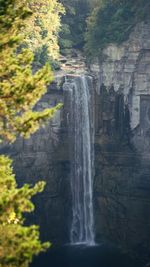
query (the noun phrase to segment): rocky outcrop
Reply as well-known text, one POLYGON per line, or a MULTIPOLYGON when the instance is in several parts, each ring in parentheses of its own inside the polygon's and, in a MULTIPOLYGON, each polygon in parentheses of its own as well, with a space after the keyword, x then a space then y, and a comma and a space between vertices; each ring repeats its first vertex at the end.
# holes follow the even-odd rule
POLYGON ((95 217, 97 240, 106 239, 110 240, 118 244, 127 249, 131 249, 141 247, 148 251, 150 247, 150 217, 149 213, 150 207, 150 200, 149 196, 150 192, 150 23, 143 23, 136 26, 128 41, 119 46, 111 45, 104 50, 104 58, 102 62, 99 61, 91 66, 91 71, 96 80, 96 88, 95 117, 96 127, 95 150, 95 164, 96 168, 95 173, 94 190, 95 212, 95 217))

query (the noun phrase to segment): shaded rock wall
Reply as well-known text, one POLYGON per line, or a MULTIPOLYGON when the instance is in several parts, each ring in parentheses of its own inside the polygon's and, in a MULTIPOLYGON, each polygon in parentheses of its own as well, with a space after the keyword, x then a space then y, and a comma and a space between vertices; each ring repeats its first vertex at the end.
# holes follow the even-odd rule
POLYGON ((113 83, 115 91, 122 90, 124 95, 125 101, 129 103, 129 96, 131 96, 130 102, 131 124, 131 128, 133 129, 139 125, 140 119, 140 95, 149 95, 150 93, 150 36, 150 22, 145 23, 141 23, 136 26, 130 37, 128 41, 123 43, 120 47, 113 44, 108 46, 103 52, 104 59, 101 63, 98 59, 96 64, 91 65, 90 69, 94 76, 97 77, 98 82, 97 91, 99 90, 101 85, 104 84, 109 88, 113 83))
MULTIPOLYGON (((41 129, 28 140, 18 139, 15 144, 10 147, 5 146, 1 148, 1 152, 9 153, 14 160, 14 168, 19 185, 26 182, 27 183, 33 184, 37 181, 42 180, 46 181, 46 187, 43 193, 36 196, 34 200, 36 208, 34 213, 28 216, 27 221, 40 225, 42 240, 49 240, 55 243, 59 243, 68 242, 69 238, 69 220, 71 208, 70 203, 70 162, 68 148, 68 130, 66 127, 66 118, 65 107, 63 107, 48 124, 45 128, 41 129)), ((61 85, 54 84, 49 87, 48 92, 37 105, 37 109, 46 108, 53 106, 60 102, 64 102, 64 97, 61 85)))
POLYGON ((95 150, 95 171, 94 192, 95 214, 96 232, 97 240, 106 239, 110 240, 128 249, 134 248, 143 247, 145 251, 150 249, 150 217, 149 213, 150 207, 150 82, 150 22, 137 25, 129 40, 119 47, 112 45, 105 49, 104 54, 104 61, 91 66, 91 70, 96 79, 97 89, 96 87, 97 94, 95 104, 95 119, 96 127, 95 150))

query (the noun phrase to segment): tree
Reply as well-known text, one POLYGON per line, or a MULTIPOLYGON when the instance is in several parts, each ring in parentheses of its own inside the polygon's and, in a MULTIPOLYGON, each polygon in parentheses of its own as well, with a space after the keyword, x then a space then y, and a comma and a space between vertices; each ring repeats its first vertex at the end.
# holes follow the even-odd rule
POLYGON ((127 40, 132 30, 136 24, 142 21, 146 21, 149 16, 150 4, 149 0, 110 0, 112 1, 106 0, 98 0, 96 6, 88 19, 87 28, 87 32, 85 38, 86 42, 85 49, 87 57, 91 58, 102 55, 102 51, 105 47, 111 43, 121 44, 123 42, 127 40))
POLYGON ((20 2, 17 0, 8 0, 5 2, 2 0, 4 4, 4 8, 1 7, 0 20, 0 71, 0 138, 11 141, 15 141, 16 135, 20 134, 25 137, 27 137, 36 131, 42 123, 53 116, 55 111, 60 107, 60 105, 50 109, 46 109, 41 112, 33 111, 35 105, 46 91, 47 89, 47 85, 52 81, 53 77, 49 64, 47 64, 41 69, 33 74, 32 69, 33 53, 28 49, 19 49, 19 45, 23 42, 25 37, 20 30, 20 28, 24 28, 25 22, 28 23, 28 15, 32 12, 28 7, 28 1, 26 0, 20 2))
POLYGON ((84 34, 86 27, 86 19, 88 15, 89 11, 89 4, 88 0, 61 0, 61 1, 64 6, 66 10, 66 13, 64 17, 63 15, 62 22, 62 30, 60 34, 59 42, 61 50, 62 53, 67 52, 66 54, 68 53, 68 49, 74 48, 81 49, 83 48, 84 42, 84 34))
POLYGON ((56 0, 37 0, 39 1, 34 0, 30 0, 29 2, 29 6, 33 13, 33 15, 29 17, 28 22, 25 27, 26 36, 26 41, 29 47, 33 52, 40 48, 40 50, 43 46, 47 46, 48 55, 54 59, 58 58, 59 47, 58 44, 58 30, 59 32, 61 26, 60 15, 64 13, 64 9, 62 5, 56 0))
POLYGON ((35 255, 39 253, 40 251, 44 251, 48 248, 50 244, 48 243, 41 244, 39 237, 39 232, 37 226, 23 226, 24 221, 22 213, 29 212, 33 211, 34 206, 30 200, 32 196, 39 192, 43 191, 44 185, 43 181, 38 183, 32 188, 28 185, 18 188, 16 183, 14 174, 13 174, 11 165, 12 161, 8 157, 4 156, 0 156, 0 267, 24 267, 28 266, 28 263, 31 262, 33 254, 35 255))
MULTIPOLYGON (((33 10, 31 10, 29 5, 30 1, 26 0, 0 0, 0 137, 1 141, 14 142, 17 136, 29 137, 33 133, 45 122, 54 115, 54 114, 61 105, 41 111, 35 111, 35 105, 46 91, 47 85, 52 81, 53 77, 50 67, 48 64, 33 74, 32 67, 33 54, 28 48, 22 48, 22 44, 26 38, 26 24, 34 18, 33 10)), ((23 213, 32 211, 34 207, 31 201, 31 197, 37 193, 42 191, 44 187, 44 182, 39 182, 33 188, 28 185, 18 188, 11 166, 11 161, 8 157, 1 155, 0 158, 0 267, 27 267, 33 256, 46 249, 49 245, 48 243, 40 244, 38 227, 34 226, 28 227, 24 225, 23 213)), ((59 19, 59 13, 57 13, 55 20, 59 19)), ((48 2, 53 5, 53 0, 48 2)), ((51 34, 53 30, 50 28, 51 34)))

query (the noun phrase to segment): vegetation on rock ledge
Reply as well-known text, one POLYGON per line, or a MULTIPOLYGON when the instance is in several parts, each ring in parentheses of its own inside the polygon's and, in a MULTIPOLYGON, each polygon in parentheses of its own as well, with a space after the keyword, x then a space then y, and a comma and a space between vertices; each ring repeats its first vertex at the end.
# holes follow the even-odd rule
POLYGON ((129 35, 136 24, 142 21, 146 21, 148 18, 150 10, 150 4, 149 0, 108 0, 97 1, 97 3, 91 15, 88 19, 87 27, 85 51, 88 59, 97 56, 101 55, 102 49, 111 43, 121 44, 124 41, 128 39, 129 35))

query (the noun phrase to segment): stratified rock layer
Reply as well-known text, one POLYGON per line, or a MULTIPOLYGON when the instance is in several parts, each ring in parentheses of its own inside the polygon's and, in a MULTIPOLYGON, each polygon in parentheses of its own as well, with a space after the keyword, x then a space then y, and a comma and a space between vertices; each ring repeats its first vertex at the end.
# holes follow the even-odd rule
MULTIPOLYGON (((66 115, 65 109, 67 106, 66 104, 55 116, 46 127, 41 129, 28 140, 19 139, 10 147, 5 146, 1 148, 1 152, 9 153, 14 160, 14 168, 19 186, 24 183, 35 184, 36 181, 42 180, 46 181, 46 187, 43 193, 39 194, 34 198, 35 206, 35 212, 26 218, 29 223, 34 223, 40 226, 41 236, 43 240, 49 240, 55 243, 60 244, 69 240, 69 218, 71 210, 70 185, 70 162, 68 148, 68 130, 65 119, 66 115)), ((37 105, 38 110, 51 107, 61 102, 62 104, 64 101, 64 97, 61 85, 64 81, 60 81, 59 87, 56 83, 51 85, 47 93, 37 105)))
POLYGON ((125 101, 128 102, 129 101, 128 97, 131 95, 130 103, 131 121, 131 128, 133 129, 139 125, 140 121, 140 101, 141 95, 150 95, 150 22, 142 23, 137 25, 131 35, 128 41, 124 43, 120 46, 112 45, 108 46, 103 52, 104 62, 98 62, 90 66, 94 75, 98 80, 98 90, 103 83, 105 86, 110 87, 113 83, 115 91, 122 90, 125 97, 125 101))
POLYGON ((91 70, 97 81, 96 108, 95 116, 96 126, 95 153, 95 164, 96 168, 95 173, 94 193, 95 209, 95 217, 97 240, 106 239, 110 240, 128 249, 142 247, 144 252, 150 248, 150 216, 149 212, 150 208, 150 23, 143 23, 136 26, 135 30, 130 36, 129 40, 119 47, 112 45, 105 49, 104 53, 105 57, 104 61, 91 66, 91 70))

